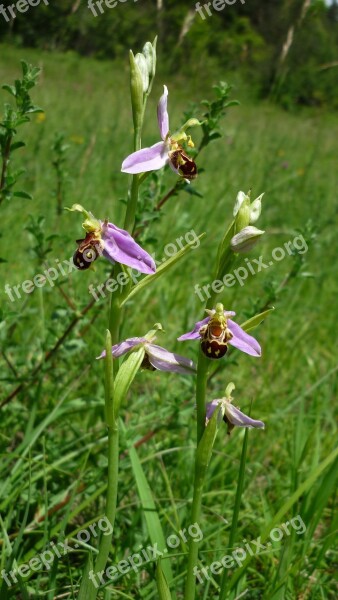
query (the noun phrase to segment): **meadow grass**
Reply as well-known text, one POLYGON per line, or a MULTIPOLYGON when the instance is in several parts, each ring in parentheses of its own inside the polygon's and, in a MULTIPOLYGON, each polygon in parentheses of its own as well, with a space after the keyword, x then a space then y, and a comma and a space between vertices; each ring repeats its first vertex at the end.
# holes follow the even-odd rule
MULTIPOLYGON (((158 343, 195 359, 198 350, 194 342, 181 344, 175 339, 203 317, 203 305, 194 291, 195 284, 205 285, 211 280, 216 248, 231 217, 237 191, 251 189, 253 198, 264 192, 262 217, 257 225, 267 233, 248 257, 271 257, 271 252, 302 232, 309 246, 299 270, 297 257, 289 256, 220 295, 225 307, 236 311, 239 324, 269 304, 276 309, 255 332, 264 350, 260 361, 231 352, 227 365, 212 374, 210 399, 220 397, 231 379, 236 383, 235 401, 245 412, 252 402, 251 415, 266 422, 265 432, 249 432, 247 460, 235 547, 263 535, 277 514, 280 524, 299 514, 306 526, 304 534, 286 536, 240 570, 234 570, 229 598, 298 599, 334 599, 338 594, 333 582, 335 470, 331 455, 335 437, 336 356, 337 238, 337 115, 313 111, 288 114, 267 103, 247 101, 243 85, 233 91, 241 106, 230 108, 222 124, 223 136, 197 158, 201 175, 192 185, 203 197, 183 193, 170 199, 143 239, 145 247, 162 259, 164 247, 190 230, 207 235, 178 267, 129 303, 121 338, 142 335, 160 321, 165 331, 158 343)), ((47 351, 55 345, 73 318, 91 300, 87 286, 102 283, 110 270, 103 259, 89 272, 73 272, 54 288, 47 286, 11 303, 3 290, 6 283, 17 285, 45 269, 32 254, 32 237, 26 229, 30 217, 44 216, 44 236, 55 235, 47 262, 69 259, 81 234, 81 220, 74 212, 57 215, 52 145, 56 134, 63 131, 67 145, 65 206, 78 202, 101 218, 107 217, 121 227, 128 176, 120 172, 121 161, 131 150, 132 129, 127 65, 84 59, 74 54, 51 54, 0 46, 0 82, 9 83, 19 75, 20 58, 44 68, 39 85, 33 92, 34 101, 45 110, 45 121, 35 115, 23 131, 27 147, 15 153, 16 166, 26 168, 20 187, 33 194, 33 200, 16 199, 1 207, 1 265, 1 399, 6 398, 21 381, 24 388, 2 408, 2 441, 1 482, 2 568, 24 563, 45 549, 50 540, 70 539, 103 514, 106 476, 106 432, 103 423, 104 393, 102 364, 94 360, 104 346, 108 307, 104 300, 94 304, 35 377, 32 373, 47 351)), ((140 495, 140 481, 147 477, 165 537, 189 525, 195 434, 194 381, 173 374, 140 372, 123 411, 126 430, 122 443, 117 519, 110 564, 116 563, 149 543, 146 499, 140 495)), ((203 502, 203 539, 200 556, 204 566, 231 552, 228 545, 244 432, 238 428, 228 438, 225 430, 216 443, 203 502)), ((88 551, 95 553, 96 541, 92 541, 54 562, 51 571, 44 569, 9 588, 3 583, 1 598, 75 598, 88 551)), ((178 126, 190 102, 212 97, 211 82, 160 73, 148 106, 143 142, 146 146, 158 140, 156 104, 164 82, 168 85, 170 122, 178 126)), ((101 598, 157 598, 152 581, 153 563, 137 573, 131 571, 99 594, 101 598)), ((184 545, 169 553, 179 599, 184 577, 184 545)), ((219 577, 214 575, 197 588, 199 599, 215 598, 219 577)), ((176 182, 170 169, 162 178, 166 191, 176 182)), ((232 80, 226 73, 218 73, 218 79, 232 80)))

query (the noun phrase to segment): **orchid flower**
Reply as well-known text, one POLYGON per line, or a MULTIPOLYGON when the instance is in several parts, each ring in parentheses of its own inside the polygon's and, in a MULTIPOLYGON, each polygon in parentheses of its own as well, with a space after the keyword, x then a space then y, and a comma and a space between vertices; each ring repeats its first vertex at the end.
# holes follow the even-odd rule
POLYGON ((92 213, 88 212, 80 204, 75 204, 68 210, 81 212, 85 217, 83 227, 87 234, 85 238, 77 241, 78 247, 73 257, 73 261, 76 267, 81 270, 88 269, 93 261, 94 261, 101 255, 114 264, 116 262, 123 264, 136 269, 141 273, 152 274, 156 272, 156 266, 152 257, 137 244, 128 232, 107 221, 101 221, 95 218, 92 213))
POLYGON ((236 313, 232 311, 225 311, 222 304, 218 303, 215 310, 206 310, 209 316, 195 324, 193 330, 179 337, 178 341, 197 339, 201 339, 201 349, 208 358, 217 359, 225 355, 229 344, 250 355, 257 357, 261 356, 261 348, 257 340, 248 334, 236 323, 228 317, 235 316, 236 313))
MULTIPOLYGON (((143 346, 145 351, 145 355, 141 367, 151 370, 155 370, 168 371, 183 374, 195 374, 196 367, 192 360, 188 359, 177 354, 170 352, 164 348, 153 343, 156 338, 155 333, 156 329, 162 329, 158 323, 153 330, 143 337, 137 337, 129 338, 119 343, 112 346, 112 352, 113 358, 118 358, 133 349, 138 347, 143 346)), ((105 357, 106 353, 104 350, 101 355, 96 358, 100 359, 105 357)))
POLYGON ((215 399, 207 404, 206 411, 206 423, 208 423, 217 407, 221 406, 221 411, 222 417, 228 428, 228 434, 230 434, 231 430, 236 426, 240 427, 265 429, 265 425, 262 421, 253 419, 242 412, 231 403, 232 399, 230 395, 228 398, 215 399))
POLYGON ((195 178, 197 174, 197 170, 195 162, 186 154, 181 145, 182 142, 187 142, 188 146, 193 147, 194 145, 190 137, 185 132, 186 128, 199 124, 198 119, 190 119, 179 131, 170 136, 169 127, 169 118, 167 108, 168 89, 164 84, 164 91, 159 101, 157 112, 161 141, 148 148, 144 148, 131 154, 123 161, 121 171, 127 173, 136 174, 160 169, 169 163, 170 167, 178 174, 188 181, 195 178))

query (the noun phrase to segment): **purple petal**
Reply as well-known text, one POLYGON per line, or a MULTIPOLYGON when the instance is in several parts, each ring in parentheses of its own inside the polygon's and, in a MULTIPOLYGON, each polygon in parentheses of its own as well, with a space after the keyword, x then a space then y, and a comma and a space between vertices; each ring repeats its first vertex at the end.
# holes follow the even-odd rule
POLYGON ((217 400, 217 399, 207 403, 206 408, 206 419, 209 420, 211 419, 213 414, 215 410, 219 404, 220 400, 217 400))
MULTIPOLYGON (((209 316, 204 319, 195 323, 193 330, 185 334, 184 334, 178 338, 177 337, 178 341, 183 341, 193 339, 198 339, 200 338, 199 331, 202 326, 207 324, 210 320, 211 316, 209 316)), ((224 315, 227 317, 232 316, 234 316, 236 313, 232 311, 224 311, 224 315)), ((212 313, 214 314, 215 312, 213 309, 212 313)))
POLYGON ((168 156, 168 149, 166 144, 162 141, 155 144, 149 148, 144 148, 129 155, 122 163, 121 171, 127 173, 136 174, 160 169, 166 165, 169 159, 168 156))
POLYGON ((191 375, 196 372, 196 367, 192 360, 186 358, 174 353, 170 352, 159 346, 152 344, 147 344, 146 348, 146 352, 153 367, 159 370, 191 375))
MULTIPOLYGON (((135 337, 133 338, 129 338, 113 346, 112 347, 112 354, 114 358, 117 358, 128 352, 131 349, 140 344, 147 342, 147 339, 144 337, 135 337)), ((105 349, 97 359, 105 358, 106 354, 105 349)))
POLYGON ((169 119, 167 109, 167 105, 168 91, 167 86, 164 85, 164 91, 159 101, 157 110, 158 122, 160 133, 162 140, 164 140, 169 132, 169 119))
POLYGON ((210 320, 210 316, 209 316, 204 319, 200 321, 195 323, 193 330, 185 334, 181 335, 178 339, 178 341, 183 341, 193 339, 198 339, 200 338, 199 331, 202 326, 207 324, 210 320))
POLYGON ((152 257, 137 244, 128 232, 115 226, 113 223, 102 223, 102 239, 104 243, 103 255, 112 262, 118 262, 128 266, 134 268, 142 273, 153 274, 156 270, 156 266, 152 257))
POLYGON ((261 348, 257 340, 248 334, 237 324, 233 321, 229 319, 228 322, 228 327, 231 332, 234 335, 228 343, 246 353, 250 355, 258 357, 261 356, 261 348))
POLYGON ((246 415, 237 408, 229 402, 225 402, 225 413, 227 417, 231 424, 235 426, 251 428, 260 428, 265 429, 265 424, 261 421, 255 420, 246 415))

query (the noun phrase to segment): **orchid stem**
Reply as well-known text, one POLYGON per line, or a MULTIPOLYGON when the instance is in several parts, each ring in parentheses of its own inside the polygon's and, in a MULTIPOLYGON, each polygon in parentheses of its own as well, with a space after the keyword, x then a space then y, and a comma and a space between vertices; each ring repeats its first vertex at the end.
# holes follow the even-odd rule
POLYGON ((203 434, 205 427, 206 401, 206 390, 208 377, 209 363, 208 359, 206 358, 201 349, 199 351, 197 370, 196 389, 197 424, 197 446, 203 434))
POLYGON ((131 233, 132 233, 134 228, 135 222, 135 216, 137 207, 139 188, 139 180, 140 176, 137 174, 132 176, 132 181, 129 193, 127 206, 125 220, 124 225, 124 229, 131 233))
MULTIPOLYGON (((129 190, 128 199, 125 218, 124 225, 124 229, 132 234, 135 226, 135 217, 137 206, 139 192, 140 180, 141 175, 137 174, 133 175, 131 185, 129 190)), ((134 151, 141 150, 141 136, 144 116, 146 100, 145 100, 142 113, 140 120, 140 126, 134 129, 134 151)))
MULTIPOLYGON (((189 544, 188 561, 184 600, 195 600, 195 590, 196 586, 195 579, 196 576, 194 571, 198 561, 198 548, 199 544, 194 540, 190 540, 189 544)), ((199 524, 200 520, 202 502, 203 484, 204 477, 201 479, 198 474, 196 468, 195 470, 194 492, 193 497, 191 516, 191 523, 195 523, 199 524)))
POLYGON ((108 329, 105 344, 106 355, 104 363, 105 367, 105 417, 108 430, 108 461, 107 488, 105 516, 111 526, 111 533, 102 535, 99 545, 98 554, 92 571, 89 572, 89 578, 83 577, 79 593, 78 600, 95 600, 99 590, 95 574, 105 569, 111 547, 117 504, 118 478, 119 456, 119 432, 117 415, 114 414, 114 379, 113 358, 111 353, 112 339, 108 329))
MULTIPOLYGON (((197 369, 196 392, 197 418, 197 448, 203 434, 205 428, 206 396, 206 390, 208 374, 208 360, 204 355, 200 348, 197 369)), ((198 561, 198 544, 195 539, 193 543, 189 543, 187 575, 184 600, 194 600, 195 596, 195 575, 194 571, 198 561)), ((194 488, 190 523, 200 523, 202 499, 204 477, 201 477, 197 463, 197 451, 195 457, 195 467, 194 488)))

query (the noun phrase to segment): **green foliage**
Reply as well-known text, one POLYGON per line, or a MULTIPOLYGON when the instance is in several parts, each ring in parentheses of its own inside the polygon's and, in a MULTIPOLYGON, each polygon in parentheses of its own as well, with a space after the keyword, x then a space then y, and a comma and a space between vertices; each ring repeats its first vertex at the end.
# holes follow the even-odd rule
MULTIPOLYGON (((128 317, 122 324, 122 338, 144 334, 154 322, 161 321, 166 329, 165 343, 176 352, 184 352, 175 338, 203 316, 203 306, 194 290, 195 283, 210 282, 215 252, 231 219, 237 189, 265 190, 263 227, 269 234, 249 257, 270 257, 272 250, 302 232, 309 248, 303 255, 295 253, 245 281, 223 291, 225 307, 237 310, 238 323, 248 320, 274 302, 276 309, 255 332, 264 350, 260 363, 238 359, 235 350, 227 359, 227 371, 236 374, 236 401, 246 413, 253 398, 252 414, 266 421, 266 431, 246 435, 248 470, 244 474, 243 435, 238 429, 228 436, 223 422, 215 443, 204 495, 200 566, 206 566, 233 551, 228 542, 234 504, 241 516, 231 528, 234 547, 267 534, 268 530, 300 514, 306 525, 306 533, 285 538, 231 573, 232 597, 237 597, 249 589, 252 598, 297 597, 334 598, 332 541, 336 525, 333 516, 336 483, 334 399, 337 393, 334 300, 337 294, 336 234, 337 144, 334 115, 287 114, 270 105, 245 103, 216 124, 221 137, 196 158, 201 173, 194 185, 200 196, 177 193, 165 204, 165 219, 152 219, 151 232, 159 258, 165 245, 191 230, 207 233, 199 247, 140 294, 130 297, 128 317), (234 497, 240 469, 242 493, 234 497)), ((97 539, 79 544, 77 534, 95 522, 105 511, 107 430, 102 424, 104 391, 103 362, 94 360, 104 348, 107 316, 103 299, 83 313, 91 298, 87 286, 101 284, 110 273, 103 259, 88 273, 73 272, 42 288, 10 301, 4 290, 4 284, 18 285, 36 275, 37 263, 52 267, 71 256, 80 230, 75 219, 59 219, 50 200, 55 178, 50 151, 61 122, 67 146, 75 136, 67 154, 67 169, 72 170, 74 202, 92 203, 96 212, 121 225, 125 180, 118 167, 130 149, 125 130, 132 117, 127 103, 128 83, 120 66, 64 55, 39 54, 45 66, 44 85, 36 89, 37 99, 46 109, 46 121, 26 129, 26 153, 14 155, 19 169, 24 166, 35 175, 27 184, 34 198, 28 206, 33 218, 24 230, 24 217, 7 202, 2 207, 2 253, 8 261, 2 268, 0 340, 1 346, 2 459, 0 467, 3 547, 1 568, 15 568, 48 549, 49 542, 69 540, 73 552, 54 561, 52 569, 42 568, 9 589, 2 580, 1 598, 77 596, 83 566, 90 550, 95 559, 97 539)), ((121 403, 121 415, 129 430, 121 437, 118 508, 110 567, 153 542, 189 527, 193 466, 192 433, 196 418, 192 381, 174 375, 145 372, 138 374, 126 402, 121 403)), ((156 598, 153 561, 137 572, 129 571, 99 593, 119 598, 156 598)), ((168 79, 173 121, 179 123, 189 96, 196 97, 196 81, 184 80, 178 75, 168 79)), ((183 542, 175 551, 170 549, 160 565, 174 570, 176 590, 182 590, 187 548, 183 542)), ((145 197, 150 212, 174 184, 175 175, 165 171, 159 184, 151 178, 145 197)), ((159 86, 150 105, 144 143, 153 143, 158 137, 155 108, 159 86)), ((217 599, 221 575, 196 585, 197 597, 217 599)), ((19 53, 3 46, 5 80, 16 72, 19 53)), ((225 381, 215 365, 209 377, 210 396, 216 398, 225 381)), ((157 578, 165 599, 168 590, 160 571, 157 578)), ((195 356, 196 344, 186 344, 186 355, 195 356)), ((198 95, 203 98, 210 96, 201 80, 198 95)), ((26 53, 32 61, 38 59, 33 50, 26 53)))
POLYGON ((41 69, 28 65, 25 61, 21 61, 22 71, 22 80, 15 80, 14 86, 5 84, 1 87, 8 92, 15 100, 15 108, 10 104, 6 103, 4 107, 4 114, 0 124, 0 146, 1 166, 0 189, 0 205, 5 199, 10 200, 12 196, 27 199, 31 199, 31 195, 24 191, 12 191, 20 176, 24 173, 24 169, 13 171, 10 167, 11 158, 14 151, 25 146, 23 141, 13 141, 17 133, 17 129, 26 123, 30 121, 30 115, 41 112, 41 109, 33 104, 29 92, 36 84, 41 69))

